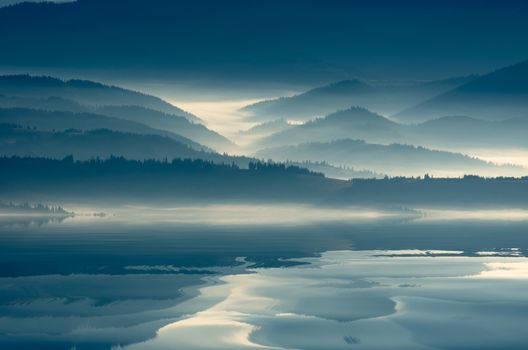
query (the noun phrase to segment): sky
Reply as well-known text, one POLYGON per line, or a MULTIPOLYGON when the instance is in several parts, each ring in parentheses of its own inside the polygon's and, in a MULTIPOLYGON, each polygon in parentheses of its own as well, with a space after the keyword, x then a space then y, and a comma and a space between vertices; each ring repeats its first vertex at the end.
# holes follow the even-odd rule
POLYGON ((64 4, 27 4, 0 9, 0 47, 4 48, 0 60, 0 67, 36 68, 103 71, 123 76, 149 77, 154 79, 205 80, 210 84, 243 83, 251 81, 309 84, 347 78, 390 80, 395 79, 434 79, 448 76, 487 72, 505 65, 528 59, 528 2, 515 0, 399 0, 361 0, 351 1, 329 0, 267 0, 188 0, 176 1, 154 0, 80 0, 64 4))
POLYGON ((239 116, 234 116, 239 107, 256 100, 292 94, 320 85, 344 79, 361 79, 372 81, 430 80, 477 73, 486 73, 504 66, 528 59, 528 1, 514 0, 357 0, 353 1, 323 0, 89 0, 61 3, 35 3, 4 7, 15 0, 0 0, 0 73, 28 73, 61 77, 91 79, 136 89, 160 96, 209 120, 212 126, 227 130, 236 125, 242 127, 239 116))
POLYGON ((76 0, 0 0, 0 7, 4 7, 13 5, 25 2, 31 2, 35 3, 44 2, 50 2, 59 3, 72 2, 76 0))

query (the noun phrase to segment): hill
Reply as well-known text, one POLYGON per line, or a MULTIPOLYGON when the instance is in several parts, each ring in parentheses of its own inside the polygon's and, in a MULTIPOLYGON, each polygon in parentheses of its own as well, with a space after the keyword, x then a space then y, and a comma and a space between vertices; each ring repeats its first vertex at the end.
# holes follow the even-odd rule
POLYGON ((413 121, 423 121, 451 115, 462 115, 480 119, 495 120, 503 120, 513 118, 528 118, 528 60, 511 66, 506 67, 482 76, 436 97, 430 99, 411 108, 403 110, 394 116, 399 119, 406 122, 413 121))
POLYGON ((524 149, 528 148, 528 139, 525 134, 528 129, 528 119, 515 118, 504 120, 494 121, 482 120, 474 118, 461 116, 449 116, 427 121, 420 124, 407 126, 406 138, 409 142, 447 149, 510 149, 515 148, 520 149, 524 149))
POLYGON ((291 125, 284 119, 277 119, 270 121, 261 123, 254 126, 246 130, 239 131, 239 135, 244 136, 254 136, 258 137, 267 136, 274 133, 281 131, 290 127, 291 125))
POLYGON ((237 148, 232 142, 225 137, 207 128, 202 124, 190 122, 187 118, 174 115, 143 107, 130 105, 132 106, 109 106, 97 107, 94 109, 95 113, 99 114, 132 121, 144 124, 152 128, 167 131, 184 136, 196 142, 219 151, 229 151, 237 148))
MULTIPOLYGON (((105 85, 90 81, 72 80, 65 81, 49 77, 37 77, 25 75, 15 75, 13 76, 0 76, 0 108, 22 108, 49 111, 98 114, 135 122, 153 128, 171 132, 182 136, 213 149, 224 152, 236 149, 236 145, 223 136, 209 129, 200 123, 198 118, 156 97, 112 86, 105 85)), ((103 124, 98 128, 107 128, 103 124)))
POLYGON ((390 142, 403 141, 404 137, 401 126, 397 123, 393 122, 382 116, 359 107, 355 107, 336 112, 324 117, 313 120, 300 125, 292 126, 287 129, 263 138, 255 143, 254 148, 273 147, 309 142, 315 142, 319 141, 324 142, 346 138, 365 139, 371 142, 390 142))
POLYGON ((83 105, 90 106, 128 106, 130 105, 139 106, 170 114, 182 116, 192 121, 199 122, 199 118, 159 98, 153 96, 130 90, 86 80, 63 80, 46 76, 14 75, 5 75, 0 77, 0 95, 44 99, 52 97, 58 97, 76 102, 83 105))
POLYGON ((333 180, 297 167, 289 167, 278 164, 250 163, 247 169, 241 169, 235 165, 217 164, 201 160, 174 160, 169 162, 149 161, 133 161, 115 157, 107 160, 75 161, 72 156, 59 160, 39 158, 0 157, 0 191, 5 199, 23 201, 29 197, 39 201, 66 201, 72 203, 142 203, 208 203, 300 203, 342 207, 347 205, 388 206, 447 206, 451 208, 493 206, 524 207, 528 205, 528 178, 493 178, 487 179, 475 176, 452 179, 424 177, 418 178, 356 179, 352 181, 333 180))
POLYGON ((115 157, 105 160, 75 161, 72 156, 59 160, 36 158, 5 157, 0 159, 0 167, 7 170, 0 173, 0 191, 6 196, 21 200, 27 195, 36 200, 67 200, 79 202, 90 200, 124 200, 128 202, 140 201, 144 203, 154 199, 158 204, 165 201, 180 202, 205 202, 209 204, 213 201, 227 202, 240 200, 253 201, 278 201, 301 202, 308 199, 313 201, 317 198, 321 198, 343 187, 345 182, 327 179, 323 176, 298 167, 277 164, 249 163, 245 170, 233 164, 216 164, 202 160, 177 159, 166 162, 149 160, 145 161, 134 161, 115 157))
POLYGON ((12 96, 0 95, 0 108, 23 108, 50 111, 64 111, 78 113, 85 112, 89 112, 90 108, 72 100, 54 96, 52 97, 39 98, 29 97, 12 96))
POLYGON ((324 175, 329 178, 346 180, 355 179, 367 179, 382 178, 386 175, 380 173, 376 173, 368 170, 364 170, 358 169, 348 166, 335 166, 328 163, 324 161, 318 161, 314 162, 306 161, 299 162, 291 161, 286 161, 282 163, 288 166, 295 166, 308 169, 313 172, 325 174, 324 175))
MULTIPOLYGON (((59 97, 49 97, 45 98, 25 97, 8 96, 0 95, 0 108, 7 109, 19 108, 30 109, 51 112, 66 112, 96 114, 106 116, 132 121, 150 127, 175 133, 212 148, 222 151, 226 151, 235 148, 234 144, 226 138, 198 123, 193 122, 184 117, 177 115, 169 114, 152 109, 135 105, 123 106, 86 106, 71 100, 59 97)), ((106 127, 101 125, 102 128, 106 127)))
POLYGON ((262 159, 272 159, 276 161, 325 161, 333 165, 343 165, 361 169, 368 169, 375 172, 401 176, 418 176, 428 173, 437 176, 458 176, 475 173, 485 175, 524 175, 524 169, 511 166, 500 166, 460 154, 400 144, 392 144, 388 145, 372 144, 359 140, 344 139, 326 143, 311 142, 292 146, 286 146, 264 149, 257 152, 255 156, 262 159))
POLYGON ((437 81, 402 83, 381 83, 371 84, 358 80, 346 80, 315 88, 294 96, 263 101, 241 108, 247 114, 255 120, 273 120, 279 118, 305 120, 324 115, 353 106, 361 106, 377 112, 377 113, 392 114, 408 106, 415 104, 475 78, 474 76, 468 76, 437 81))
POLYGON ((106 129, 87 130, 69 129, 62 131, 42 131, 31 128, 5 124, 0 124, 0 155, 5 156, 40 157, 58 159, 71 155, 80 160, 86 160, 96 158, 106 159, 112 156, 120 156, 134 160, 140 160, 153 159, 158 160, 179 158, 184 159, 201 159, 217 163, 235 164, 245 168, 252 159, 245 157, 233 157, 197 149, 172 138, 158 135, 129 133, 114 131, 106 129))
POLYGON ((150 135, 156 135, 169 137, 179 142, 195 149, 205 149, 207 148, 183 136, 166 131, 151 128, 143 124, 121 119, 90 113, 78 113, 36 110, 20 108, 4 109, 0 109, 0 123, 16 125, 35 128, 44 131, 52 131, 74 129, 85 131, 97 129, 106 129, 123 132, 150 135))
POLYGON ((368 142, 385 144, 396 143, 404 143, 459 152, 478 149, 486 150, 493 149, 528 149, 528 140, 525 136, 528 125, 528 119, 515 118, 501 121, 490 121, 462 116, 443 117, 417 124, 407 124, 397 123, 382 116, 361 108, 356 107, 334 113, 322 118, 300 125, 291 125, 286 129, 264 137, 254 143, 254 149, 311 142, 329 142, 340 139, 361 139, 368 142))

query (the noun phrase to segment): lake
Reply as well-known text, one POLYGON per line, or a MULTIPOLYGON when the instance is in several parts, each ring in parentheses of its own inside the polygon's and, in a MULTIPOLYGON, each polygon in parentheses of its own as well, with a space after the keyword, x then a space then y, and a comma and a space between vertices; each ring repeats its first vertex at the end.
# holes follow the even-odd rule
POLYGON ((525 211, 500 210, 462 211, 382 209, 326 209, 303 207, 265 207, 232 206, 191 208, 105 208, 103 216, 88 208, 77 208, 75 218, 3 218, 0 223, 0 349, 385 349, 524 349, 528 338, 525 325, 528 318, 528 259, 528 221, 525 211))

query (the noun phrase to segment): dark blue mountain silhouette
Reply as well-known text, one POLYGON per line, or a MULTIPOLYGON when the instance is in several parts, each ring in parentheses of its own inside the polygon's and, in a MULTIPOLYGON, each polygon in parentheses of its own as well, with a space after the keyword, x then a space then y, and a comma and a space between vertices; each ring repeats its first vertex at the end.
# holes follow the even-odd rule
MULTIPOLYGON (((221 152, 233 151, 236 147, 233 143, 223 136, 209 129, 200 123, 196 122, 198 118, 155 97, 112 86, 107 86, 96 82, 76 80, 63 81, 59 79, 48 77, 35 77, 23 75, 15 76, 0 76, 0 91, 5 94, 0 96, 0 108, 28 108, 38 110, 96 114, 108 116, 144 124, 145 126, 177 134, 221 152)), ((105 125, 100 125, 95 128, 109 128, 105 125)))
POLYGON ((506 67, 482 76, 470 82, 399 113, 394 116, 403 121, 422 121, 450 115, 462 115, 480 119, 501 120, 512 118, 528 118, 528 60, 511 66, 506 67))
POLYGON ((159 203, 168 200, 175 201, 207 201, 216 200, 227 201, 244 199, 254 201, 286 200, 296 202, 309 198, 316 198, 332 192, 343 185, 343 181, 327 179, 320 174, 314 173, 302 168, 280 164, 249 162, 247 169, 242 169, 233 164, 217 164, 199 159, 177 159, 162 162, 153 160, 135 161, 114 157, 104 160, 75 161, 72 156, 59 160, 40 158, 0 157, 0 167, 7 170, 0 173, 0 192, 12 198, 30 192, 34 199, 55 198, 82 200, 115 198, 139 200, 155 200, 159 203))
POLYGON ((0 95, 33 98, 43 98, 58 97, 74 101, 81 104, 89 106, 139 106, 178 116, 182 116, 192 121, 200 121, 199 118, 187 112, 160 99, 160 98, 134 91, 125 89, 119 87, 106 85, 91 81, 81 80, 61 80, 56 78, 43 76, 17 75, 5 75, 0 77, 0 95))
POLYGON ((464 147, 473 148, 492 149, 524 149, 528 148, 528 139, 525 134, 528 129, 528 118, 514 118, 503 120, 491 121, 462 116, 450 116, 432 120, 419 124, 408 126, 406 135, 409 142, 453 149, 464 147))
POLYGON ((467 76, 436 81, 407 83, 402 84, 388 83, 378 83, 374 86, 358 80, 346 80, 313 89, 303 93, 289 97, 285 97, 259 102, 245 107, 241 110, 253 118, 259 120, 267 120, 280 118, 304 120, 327 114, 354 106, 361 106, 380 113, 387 113, 391 114, 401 109, 419 102, 472 80, 476 76, 467 76))
POLYGON ((38 98, 26 97, 12 96, 0 95, 0 108, 24 108, 48 111, 65 111, 78 113, 91 111, 88 107, 72 100, 54 96, 55 97, 38 98))
POLYGON ((255 157, 265 159, 273 159, 277 161, 325 161, 334 165, 345 165, 391 175, 415 176, 426 173, 431 173, 437 175, 462 175, 466 173, 491 174, 500 172, 506 175, 524 175, 524 171, 521 167, 505 166, 501 167, 491 163, 457 153, 433 150, 421 147, 399 144, 384 145, 367 143, 360 140, 343 139, 326 143, 311 142, 297 145, 268 148, 257 152, 255 157))
MULTIPOLYGON (((0 123, 0 155, 7 156, 34 156, 61 159, 68 155, 73 155, 75 159, 84 160, 95 158, 105 159, 114 156, 120 156, 134 160, 142 160, 153 159, 157 160, 181 158, 192 159, 200 159, 218 164, 234 164, 242 168, 247 168, 250 162, 258 162, 255 158, 243 156, 233 156, 197 149, 166 136, 148 134, 126 133, 103 129, 88 130, 68 129, 61 131, 42 131, 32 127, 21 127, 16 125, 0 123)), ((287 166, 295 166, 308 169, 335 178, 370 177, 378 177, 382 175, 363 170, 359 171, 348 167, 335 167, 325 162, 305 162, 301 163, 288 163, 287 166)))
POLYGON ((224 203, 235 202, 273 202, 310 203, 322 205, 345 205, 349 204, 374 205, 448 205, 452 208, 472 206, 493 205, 528 206, 528 178, 485 178, 471 176, 455 179, 432 178, 428 176, 421 178, 393 178, 345 181, 328 179, 322 176, 297 167, 287 167, 282 164, 250 163, 247 169, 225 164, 220 165, 201 160, 143 161, 132 161, 116 157, 105 160, 75 161, 72 157, 56 160, 41 158, 0 157, 0 190, 4 197, 19 198, 31 193, 33 199, 39 201, 60 200, 120 202, 132 203, 136 202, 147 203, 153 200, 157 203, 196 202, 209 204, 218 201, 224 203))
POLYGON ((257 136, 261 137, 270 135, 277 132, 283 131, 291 126, 285 119, 277 119, 272 121, 260 123, 246 130, 239 131, 239 135, 257 136))
POLYGON ((165 136, 173 139, 195 149, 206 149, 208 148, 178 134, 149 127, 143 124, 127 120, 100 115, 92 113, 78 113, 51 111, 47 111, 19 108, 4 109, 0 108, 0 123, 34 127, 40 130, 49 131, 73 129, 77 129, 85 131, 96 129, 106 129, 130 133, 165 136))
POLYGON ((216 153, 203 151, 169 137, 157 135, 125 133, 104 129, 99 129, 84 131, 77 129, 67 129, 63 131, 41 131, 30 128, 4 124, 0 124, 0 154, 5 155, 31 156, 48 157, 58 159, 72 154, 76 159, 107 158, 113 155, 139 160, 150 159, 172 159, 176 158, 201 159, 228 163, 235 162, 241 164, 249 162, 248 158, 240 157, 240 158, 224 156, 216 153))
POLYGON ((528 140, 525 136, 528 125, 528 119, 511 119, 500 121, 488 121, 462 116, 454 116, 439 118, 419 124, 406 124, 398 123, 362 108, 355 107, 340 111, 301 125, 290 125, 285 129, 266 136, 255 142, 254 149, 272 147, 311 142, 329 142, 334 140, 351 138, 365 140, 369 142, 386 144, 391 143, 405 143, 460 152, 465 149, 502 149, 515 148, 524 149, 528 148, 528 140))
POLYGON ((99 114, 141 123, 153 128, 170 132, 181 135, 196 142, 219 151, 230 151, 235 149, 236 147, 232 142, 225 137, 207 128, 202 124, 190 122, 187 118, 169 114, 140 106, 106 106, 94 108, 94 111, 99 114))
POLYGON ((354 107, 336 112, 322 118, 318 118, 314 120, 301 125, 291 126, 285 130, 275 133, 256 142, 255 148, 274 147, 308 142, 323 141, 329 141, 346 138, 363 139, 374 142, 390 142, 403 141, 403 136, 399 130, 400 125, 380 115, 360 107, 354 107))

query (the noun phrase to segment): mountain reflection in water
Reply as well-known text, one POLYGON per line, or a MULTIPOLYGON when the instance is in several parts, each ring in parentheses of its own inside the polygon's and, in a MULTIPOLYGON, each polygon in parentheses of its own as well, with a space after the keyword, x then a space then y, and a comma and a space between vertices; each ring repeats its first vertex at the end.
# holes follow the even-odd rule
POLYGON ((60 223, 0 228, 0 348, 4 349, 174 349, 243 349, 260 348, 283 349, 349 349, 454 349, 472 348, 487 349, 522 349, 527 339, 523 330, 528 312, 528 299, 523 292, 528 286, 527 235, 528 222, 517 217, 513 220, 482 220, 475 216, 464 219, 438 219, 438 213, 423 216, 414 212, 368 217, 352 213, 327 214, 328 220, 275 224, 236 222, 230 220, 195 223, 177 218, 161 220, 152 213, 132 220, 121 220, 118 209, 115 216, 70 218, 60 223))

